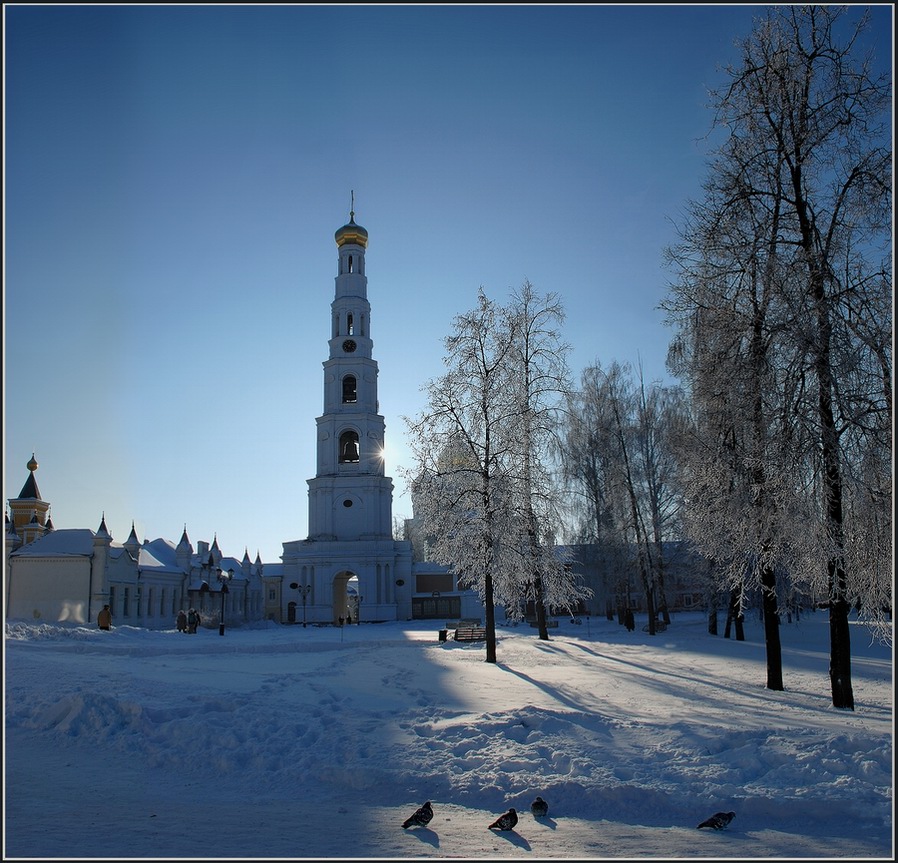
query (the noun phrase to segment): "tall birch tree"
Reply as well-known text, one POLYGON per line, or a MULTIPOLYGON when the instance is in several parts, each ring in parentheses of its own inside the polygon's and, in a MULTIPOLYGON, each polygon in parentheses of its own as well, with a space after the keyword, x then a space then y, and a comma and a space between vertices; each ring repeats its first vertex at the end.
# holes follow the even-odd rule
MULTIPOLYGON (((881 474, 883 451, 891 449, 891 320, 871 313, 891 306, 883 292, 890 283, 891 152, 887 125, 891 82, 873 73, 870 58, 858 55, 866 21, 844 7, 810 5, 771 8, 742 45, 742 64, 728 70, 729 83, 713 95, 716 129, 723 134, 696 232, 688 229, 677 255, 682 266, 675 307, 682 335, 672 345, 675 363, 693 352, 691 395, 702 400, 702 426, 718 434, 706 440, 721 488, 743 492, 743 512, 753 513, 753 549, 747 549, 734 529, 715 531, 719 543, 730 537, 729 559, 736 567, 750 563, 760 574, 766 613, 775 618, 775 563, 786 557, 793 578, 824 597, 830 618, 830 677, 833 705, 853 710, 848 614, 862 578, 860 548, 876 550, 872 571, 882 572, 882 554, 891 548, 891 487, 881 474), (721 349, 730 382, 710 367, 721 349), (716 232, 734 242, 728 254, 711 236, 716 232), (702 394, 696 386, 703 375, 707 389, 702 394)), ((891 607, 891 589, 876 579, 874 605, 891 607)))
POLYGON ((503 606, 508 616, 520 618, 529 598, 551 607, 566 607, 586 593, 550 543, 555 508, 550 473, 544 454, 552 426, 549 393, 564 381, 562 352, 553 351, 554 331, 549 325, 558 313, 555 297, 538 298, 528 282, 507 306, 496 304, 480 289, 476 308, 453 319, 453 331, 444 339, 446 373, 424 386, 428 406, 416 419, 406 419, 414 464, 408 471, 416 521, 434 559, 458 574, 460 586, 476 590, 484 605, 487 662, 497 662, 495 606, 503 606))

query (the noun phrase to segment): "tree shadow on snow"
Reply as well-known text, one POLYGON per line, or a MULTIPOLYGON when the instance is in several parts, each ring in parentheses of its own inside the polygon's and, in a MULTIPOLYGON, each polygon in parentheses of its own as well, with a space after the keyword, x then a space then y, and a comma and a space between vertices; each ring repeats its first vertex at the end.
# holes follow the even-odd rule
POLYGON ((563 704, 576 711, 583 712, 588 710, 584 704, 577 702, 561 693, 558 689, 547 685, 537 680, 522 672, 498 663, 498 667, 507 672, 518 677, 537 688, 545 692, 555 700, 563 704))
POLYGON ((428 827, 417 827, 416 829, 408 831, 409 835, 412 835, 424 843, 431 845, 435 848, 439 848, 440 842, 439 835, 428 827))

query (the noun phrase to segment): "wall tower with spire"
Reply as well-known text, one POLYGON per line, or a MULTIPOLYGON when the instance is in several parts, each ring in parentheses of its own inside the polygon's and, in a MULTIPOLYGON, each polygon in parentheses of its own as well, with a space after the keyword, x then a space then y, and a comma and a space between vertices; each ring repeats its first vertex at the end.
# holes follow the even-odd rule
POLYGON ((52 527, 48 525, 48 515, 50 504, 42 499, 36 480, 35 474, 39 465, 33 453, 31 458, 27 464, 29 474, 18 497, 9 499, 9 507, 11 515, 11 522, 21 544, 27 544, 44 535, 52 527))

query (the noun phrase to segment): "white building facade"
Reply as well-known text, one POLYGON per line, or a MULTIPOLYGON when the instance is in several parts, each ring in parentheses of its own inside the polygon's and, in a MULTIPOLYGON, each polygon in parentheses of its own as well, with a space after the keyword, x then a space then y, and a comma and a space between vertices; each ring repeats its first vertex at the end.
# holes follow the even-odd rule
POLYGON ((327 358, 323 364, 324 410, 316 421, 317 475, 308 481, 308 538, 283 543, 281 586, 282 621, 316 623, 401 620, 412 618, 412 543, 392 538, 392 478, 385 476, 384 458, 385 423, 378 411, 378 366, 374 358, 365 256, 368 240, 367 230, 356 224, 351 210, 349 222, 334 233, 338 252, 334 299, 331 305, 327 358))
POLYGON ((114 623, 170 629, 179 609, 197 607, 207 624, 217 624, 222 607, 229 626, 268 620, 284 623, 333 624, 433 618, 481 618, 483 604, 471 590, 458 590, 458 576, 426 560, 419 543, 393 537, 393 480, 384 473, 385 418, 379 413, 378 368, 374 355, 365 258, 369 235, 350 212, 349 222, 336 231, 337 271, 327 333, 327 357, 323 363, 323 412, 316 420, 316 475, 308 481, 308 537, 284 542, 280 563, 223 557, 217 543, 199 542, 195 551, 185 528, 179 544, 163 539, 139 541, 133 528, 126 543, 113 542, 103 519, 98 529, 54 530, 49 518, 49 503, 42 500, 35 481, 36 459, 29 461, 29 477, 19 497, 10 500, 6 540, 6 617, 93 624, 103 604, 111 604, 114 623))
POLYGON ((103 517, 97 531, 85 528, 55 529, 48 515, 50 504, 40 496, 35 476, 38 464, 33 455, 28 463, 29 475, 18 498, 9 499, 11 517, 6 518, 4 582, 6 619, 95 625, 98 612, 108 603, 113 614, 113 624, 159 629, 173 629, 178 612, 195 606, 210 629, 223 621, 233 627, 265 619, 261 559, 251 562, 246 550, 242 560, 222 555, 216 539, 193 546, 185 528, 179 544, 163 539, 139 541, 134 527, 125 543, 114 542, 103 517))

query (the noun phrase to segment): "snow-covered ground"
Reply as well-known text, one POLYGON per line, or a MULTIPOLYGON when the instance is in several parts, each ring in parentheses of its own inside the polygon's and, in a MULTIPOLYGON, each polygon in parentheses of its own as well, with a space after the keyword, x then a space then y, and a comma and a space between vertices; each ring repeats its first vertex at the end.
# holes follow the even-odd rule
POLYGON ((762 626, 750 618, 744 643, 708 635, 702 615, 678 615, 662 634, 632 633, 605 618, 562 623, 544 643, 529 626, 499 628, 498 664, 486 664, 483 644, 439 643, 436 622, 370 624, 343 628, 283 626, 183 634, 117 626, 109 633, 92 628, 8 622, 5 643, 5 858, 58 858, 564 858, 810 858, 893 859, 893 656, 858 624, 852 627, 855 712, 833 709, 829 695, 827 617, 819 612, 782 626, 785 693, 766 690, 762 626), (436 813, 428 828, 401 829, 401 822, 427 799, 436 813), (737 813, 726 831, 696 830, 698 823, 719 809, 737 813), (521 814, 515 831, 495 834, 487 825, 511 806, 521 814), (537 820, 528 807, 538 793, 549 802, 549 817, 537 820))

